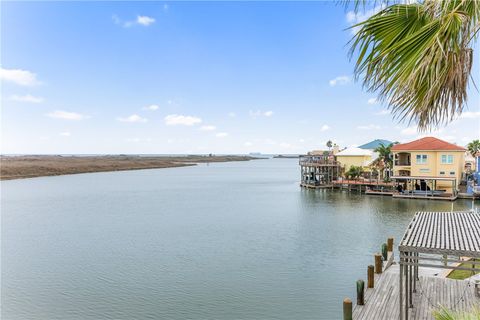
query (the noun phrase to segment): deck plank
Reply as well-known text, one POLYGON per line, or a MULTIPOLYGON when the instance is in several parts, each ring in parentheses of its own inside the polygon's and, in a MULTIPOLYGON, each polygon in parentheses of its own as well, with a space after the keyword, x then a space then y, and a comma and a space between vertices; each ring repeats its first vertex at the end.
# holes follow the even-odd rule
MULTIPOLYGON (((457 280, 435 277, 425 277, 421 276, 417 288, 417 292, 413 294, 414 304, 413 308, 409 308, 409 319, 426 319, 433 320, 432 311, 442 306, 458 311, 469 311, 475 306, 480 305, 480 298, 476 297, 474 293, 473 283, 466 280, 457 280)), ((365 306, 354 306, 353 315, 353 319, 357 320, 388 319, 399 319, 399 277, 398 273, 392 272, 386 272, 376 279, 376 288, 368 290, 368 299, 365 300, 365 306)))

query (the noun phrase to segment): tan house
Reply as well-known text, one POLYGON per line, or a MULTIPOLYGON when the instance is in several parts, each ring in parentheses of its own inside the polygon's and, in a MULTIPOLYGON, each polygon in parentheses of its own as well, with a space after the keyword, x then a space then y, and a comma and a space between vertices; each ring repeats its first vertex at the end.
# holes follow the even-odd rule
POLYGON ((393 173, 397 180, 401 177, 413 183, 406 186, 406 189, 411 189, 418 190, 419 184, 423 184, 422 189, 445 191, 454 194, 460 183, 465 164, 465 148, 456 145, 433 137, 426 137, 407 143, 394 145, 391 149, 394 158, 393 173))
POLYGON ((347 171, 353 166, 362 167, 365 171, 369 171, 369 167, 372 163, 379 155, 371 150, 358 148, 359 147, 349 147, 337 153, 336 156, 337 161, 341 163, 342 168, 347 171))

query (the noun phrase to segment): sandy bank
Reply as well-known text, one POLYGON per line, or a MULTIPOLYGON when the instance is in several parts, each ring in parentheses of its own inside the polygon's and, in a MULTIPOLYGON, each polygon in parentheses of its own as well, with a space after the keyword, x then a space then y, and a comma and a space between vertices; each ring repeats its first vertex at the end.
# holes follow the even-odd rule
POLYGON ((248 156, 201 156, 197 155, 179 156, 146 156, 124 155, 86 156, 68 156, 42 155, 40 156, 2 156, 0 159, 0 180, 6 180, 36 177, 83 173, 115 171, 178 167, 195 165, 199 163, 223 162, 236 161, 246 161, 256 159, 248 156))

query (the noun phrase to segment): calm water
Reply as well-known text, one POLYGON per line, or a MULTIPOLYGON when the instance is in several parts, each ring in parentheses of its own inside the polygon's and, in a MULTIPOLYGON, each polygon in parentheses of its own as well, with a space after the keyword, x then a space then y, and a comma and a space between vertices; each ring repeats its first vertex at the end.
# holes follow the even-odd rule
POLYGON ((294 319, 341 319, 341 300, 346 296, 354 297, 354 283, 359 278, 365 278, 366 266, 372 262, 372 256, 389 235, 399 239, 414 212, 418 210, 446 210, 471 208, 471 201, 437 202, 414 200, 396 200, 386 197, 362 196, 336 191, 301 190, 298 186, 299 172, 296 159, 274 159, 249 162, 228 163, 179 168, 61 176, 2 182, 1 319, 294 319))

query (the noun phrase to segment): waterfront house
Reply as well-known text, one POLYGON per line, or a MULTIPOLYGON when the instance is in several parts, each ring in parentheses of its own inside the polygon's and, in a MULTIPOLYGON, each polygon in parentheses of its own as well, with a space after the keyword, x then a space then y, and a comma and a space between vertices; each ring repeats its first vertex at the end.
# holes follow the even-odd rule
POLYGON ((411 190, 415 192, 425 191, 425 195, 436 196, 446 192, 452 197, 456 196, 457 190, 460 183, 465 164, 465 153, 466 149, 457 145, 444 141, 434 137, 427 137, 406 143, 394 145, 391 149, 393 154, 394 162, 393 170, 395 181, 401 182, 404 190, 411 190))
POLYGON ((353 166, 362 167, 365 171, 369 171, 369 167, 372 163, 379 155, 372 150, 359 148, 360 147, 349 147, 336 154, 336 159, 341 165, 344 170, 347 171, 353 166))

